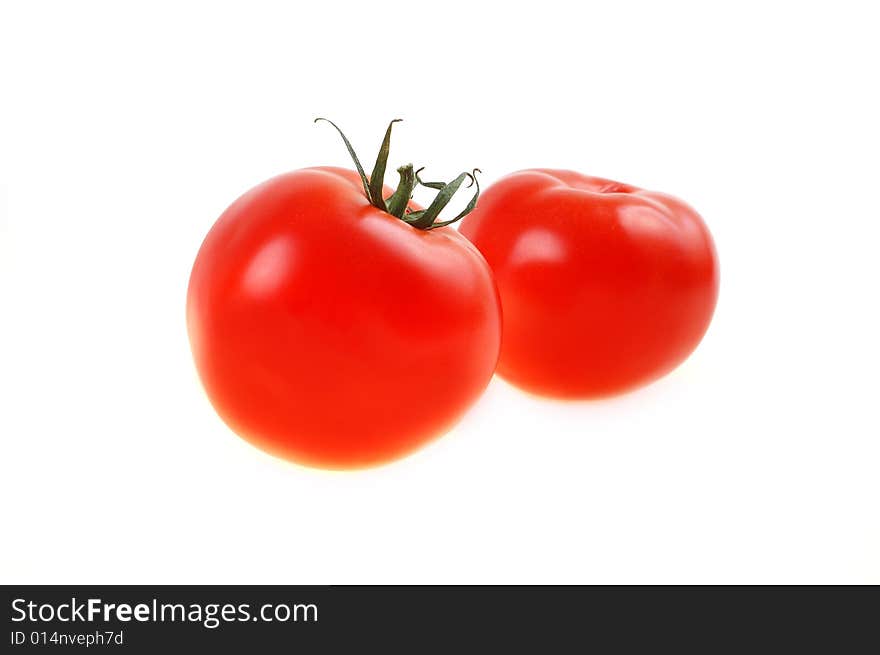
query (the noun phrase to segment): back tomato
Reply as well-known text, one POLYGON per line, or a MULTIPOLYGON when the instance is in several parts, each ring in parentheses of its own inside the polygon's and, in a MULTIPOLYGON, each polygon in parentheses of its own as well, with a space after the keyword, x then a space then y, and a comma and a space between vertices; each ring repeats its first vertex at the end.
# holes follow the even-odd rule
POLYGON ((707 330, 716 304, 719 282, 718 260, 710 233, 698 214, 678 198, 566 170, 534 169, 511 174, 485 190, 475 211, 462 220, 460 231, 479 248, 495 273, 504 313, 503 341, 498 373, 513 383, 533 392, 555 397, 590 398, 620 393, 654 380, 673 369, 693 351, 707 330))
POLYGON ((246 193, 226 210, 207 235, 192 270, 187 299, 187 324, 196 366, 210 400, 222 418, 239 434, 266 451, 304 464, 327 468, 347 468, 377 465, 402 456, 449 429, 488 385, 498 358, 500 343, 500 306, 492 274, 480 253, 451 227, 420 230, 370 204, 357 172, 323 166, 277 176, 246 193))

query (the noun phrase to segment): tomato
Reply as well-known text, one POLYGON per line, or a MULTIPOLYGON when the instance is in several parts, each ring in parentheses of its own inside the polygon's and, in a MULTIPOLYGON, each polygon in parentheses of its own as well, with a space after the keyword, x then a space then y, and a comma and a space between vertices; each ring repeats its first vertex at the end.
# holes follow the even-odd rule
MULTIPOLYGON (((187 326, 196 367, 209 399, 223 420, 238 434, 264 450, 302 464, 333 469, 373 466, 401 457, 450 429, 487 386, 496 365, 500 346, 500 303, 491 272, 481 255, 464 237, 440 222, 425 223, 425 211, 409 202, 417 175, 410 166, 401 168, 402 192, 395 197, 381 182, 385 162, 378 162, 369 183, 355 157, 358 172, 334 167, 307 168, 278 176, 246 192, 221 215, 204 240, 193 267, 187 294, 187 326)), ((459 186, 437 184, 445 201, 459 186)), ((390 125, 383 148, 386 158, 390 125)))
POLYGON ((484 191, 478 207, 461 224, 460 231, 480 249, 493 270, 501 297, 504 317, 502 350, 497 373, 522 388, 543 395, 568 398, 591 398, 620 393, 656 379, 676 367, 694 350, 708 328, 716 303, 719 284, 719 266, 712 238, 701 217, 684 202, 668 195, 566 170, 535 169, 512 173, 484 191))

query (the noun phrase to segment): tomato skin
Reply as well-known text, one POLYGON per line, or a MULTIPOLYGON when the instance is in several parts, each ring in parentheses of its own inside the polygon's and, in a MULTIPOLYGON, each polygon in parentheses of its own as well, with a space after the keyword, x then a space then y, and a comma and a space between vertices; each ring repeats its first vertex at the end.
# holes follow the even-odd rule
POLYGON ((502 350, 497 373, 511 382, 537 394, 566 398, 595 398, 624 392, 659 378, 680 364, 697 346, 709 326, 717 300, 719 284, 719 265, 713 240, 701 217, 682 201, 671 196, 565 170, 533 169, 510 174, 485 190, 475 211, 462 220, 460 231, 478 247, 495 273, 504 314, 502 350))
POLYGON ((419 230, 368 204, 357 173, 337 167, 307 168, 273 178, 243 195, 222 214, 205 239, 193 266, 187 296, 187 326, 197 370, 214 408, 233 430, 262 449, 299 463, 325 468, 352 468, 379 465, 407 454, 450 429, 487 386, 496 365, 500 346, 500 304, 490 269, 477 250, 453 229, 419 230))

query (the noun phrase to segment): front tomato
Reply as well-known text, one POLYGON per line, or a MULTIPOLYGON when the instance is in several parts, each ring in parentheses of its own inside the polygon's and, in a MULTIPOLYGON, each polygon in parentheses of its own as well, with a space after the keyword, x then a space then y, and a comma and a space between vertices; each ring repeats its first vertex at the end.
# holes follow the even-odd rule
POLYGON ((308 168, 276 177, 247 192, 226 210, 207 235, 192 269, 187 298, 187 323, 195 363, 210 400, 224 421, 238 434, 271 453, 304 464, 327 468, 347 468, 377 465, 402 456, 449 429, 484 390, 493 374, 500 348, 500 310, 496 287, 486 262, 468 241, 450 228, 420 229, 376 206, 364 179, 353 171, 336 168, 308 168))
POLYGON ((680 364, 698 344, 709 325, 717 299, 719 279, 718 261, 710 233, 699 215, 685 203, 668 195, 565 170, 531 169, 508 175, 485 191, 477 209, 462 222, 461 230, 481 251, 495 273, 504 311, 504 339, 497 373, 527 390, 554 397, 593 398, 622 392, 658 378, 680 364))

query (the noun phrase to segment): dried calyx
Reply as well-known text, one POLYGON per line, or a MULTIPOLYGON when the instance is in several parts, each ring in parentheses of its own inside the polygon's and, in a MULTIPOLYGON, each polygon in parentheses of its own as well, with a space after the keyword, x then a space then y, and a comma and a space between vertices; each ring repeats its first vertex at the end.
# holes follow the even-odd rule
POLYGON ((439 182, 423 182, 419 175, 423 169, 415 170, 411 163, 396 169, 401 179, 397 189, 387 198, 383 197, 384 179, 390 147, 390 138, 393 125, 402 119, 394 119, 389 124, 383 140, 371 176, 367 176, 349 140, 335 123, 325 118, 316 118, 315 122, 324 121, 333 126, 341 136, 360 176, 366 196, 371 205, 394 216, 415 228, 423 230, 429 230, 445 226, 458 221, 473 210, 479 196, 479 185, 476 178, 479 169, 462 173, 449 183, 439 182), (451 219, 438 221, 439 214, 446 206, 465 181, 469 182, 466 187, 475 186, 476 191, 466 207, 457 215, 451 219), (408 206, 414 191, 418 185, 439 191, 427 209, 412 211, 408 206))

